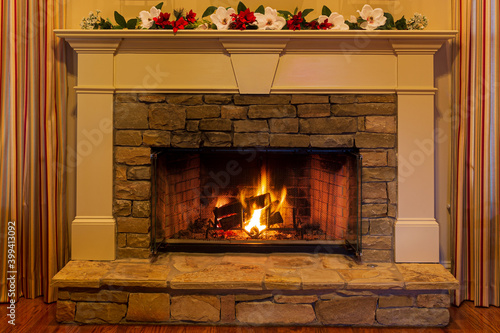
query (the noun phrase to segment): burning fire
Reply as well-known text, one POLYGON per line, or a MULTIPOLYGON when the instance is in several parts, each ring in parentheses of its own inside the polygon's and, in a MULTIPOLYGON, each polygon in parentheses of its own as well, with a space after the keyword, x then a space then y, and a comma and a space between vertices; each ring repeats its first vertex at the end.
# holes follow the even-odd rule
POLYGON ((261 216, 263 209, 258 209, 254 210, 251 218, 249 223, 244 227, 246 231, 250 233, 251 234, 253 233, 252 229, 257 228, 258 232, 257 234, 258 234, 263 231, 266 227, 265 225, 261 224, 261 216))

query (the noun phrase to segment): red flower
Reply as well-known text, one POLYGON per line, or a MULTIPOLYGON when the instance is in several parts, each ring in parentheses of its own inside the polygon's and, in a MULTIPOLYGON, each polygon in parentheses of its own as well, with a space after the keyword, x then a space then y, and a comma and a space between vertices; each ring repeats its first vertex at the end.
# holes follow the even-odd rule
POLYGON ((174 33, 175 33, 179 30, 177 29, 184 29, 188 24, 188 22, 182 17, 181 17, 176 21, 171 22, 171 24, 173 28, 174 33))
POLYGON ((233 25, 234 29, 245 30, 247 27, 247 25, 252 23, 256 21, 256 18, 253 11, 252 13, 248 8, 244 11, 242 11, 237 15, 238 14, 233 14, 231 15, 233 20, 232 27, 233 25))
POLYGON ((158 17, 153 18, 154 22, 155 20, 156 25, 164 29, 168 26, 171 25, 171 22, 169 21, 170 15, 169 13, 160 13, 158 17))
POLYGON ((190 23, 194 23, 196 20, 196 13, 194 13, 191 9, 190 11, 186 16, 186 20, 190 23))
POLYGON ((333 25, 332 23, 328 23, 328 19, 327 19, 322 23, 320 24, 318 28, 322 30, 326 30, 330 29, 333 25))
POLYGON ((319 25, 317 21, 312 21, 308 23, 307 26, 312 30, 318 30, 320 25, 319 25))
POLYGON ((304 21, 303 17, 302 16, 302 11, 300 11, 295 15, 293 15, 292 19, 291 19, 287 21, 287 25, 290 30, 299 30, 301 29, 301 25, 304 21))

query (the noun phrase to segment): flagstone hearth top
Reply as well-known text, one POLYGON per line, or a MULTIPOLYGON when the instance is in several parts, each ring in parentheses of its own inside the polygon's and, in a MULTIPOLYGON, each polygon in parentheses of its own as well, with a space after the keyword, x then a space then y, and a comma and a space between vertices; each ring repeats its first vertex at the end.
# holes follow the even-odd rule
POLYGON ((386 290, 390 289, 421 290, 449 290, 458 288, 458 281, 440 264, 424 264, 360 263, 349 257, 339 255, 317 254, 291 254, 200 254, 172 253, 160 255, 156 261, 130 259, 111 261, 71 261, 52 279, 53 286, 64 288, 100 288, 104 286, 120 286, 154 288, 168 288, 176 290, 328 290, 348 289, 353 290, 386 290))

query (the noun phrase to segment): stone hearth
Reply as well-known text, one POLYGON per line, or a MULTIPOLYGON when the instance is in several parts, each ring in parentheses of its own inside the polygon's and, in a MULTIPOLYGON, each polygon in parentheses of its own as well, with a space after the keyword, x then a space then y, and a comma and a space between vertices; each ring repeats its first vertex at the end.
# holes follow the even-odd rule
POLYGON ((67 323, 139 323, 245 325, 344 325, 367 326, 446 326, 449 321, 450 290, 458 287, 456 279, 439 264, 361 264, 347 257, 338 255, 291 255, 287 254, 251 255, 226 254, 214 255, 180 254, 164 254, 154 264, 144 260, 119 260, 112 262, 73 261, 54 277, 53 282, 59 289, 59 299, 57 307, 57 321, 67 323))

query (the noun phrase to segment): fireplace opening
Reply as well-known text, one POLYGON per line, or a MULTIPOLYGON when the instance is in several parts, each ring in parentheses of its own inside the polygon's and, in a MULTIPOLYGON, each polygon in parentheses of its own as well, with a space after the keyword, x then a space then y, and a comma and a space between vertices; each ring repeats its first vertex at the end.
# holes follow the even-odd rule
POLYGON ((169 149, 157 149, 153 153, 153 192, 152 245, 154 251, 239 252, 270 252, 279 251, 302 252, 329 252, 361 254, 360 179, 360 154, 354 149, 169 149))

